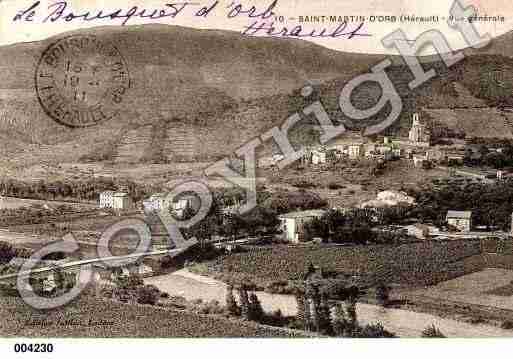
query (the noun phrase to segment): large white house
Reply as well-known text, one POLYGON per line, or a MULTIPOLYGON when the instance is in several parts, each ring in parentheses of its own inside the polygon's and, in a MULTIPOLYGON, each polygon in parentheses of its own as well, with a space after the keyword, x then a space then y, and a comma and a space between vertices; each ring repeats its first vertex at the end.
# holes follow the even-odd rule
POLYGON ((123 192, 105 191, 100 194, 99 204, 100 208, 106 208, 118 210, 124 210, 129 209, 133 207, 133 202, 128 193, 123 192))
POLYGON ((143 206, 145 211, 148 212, 158 212, 162 211, 167 208, 169 208, 169 206, 166 200, 166 195, 163 193, 156 193, 151 196, 145 200, 143 202, 143 206))
POLYGON ((143 207, 146 212, 155 213, 163 211, 172 210, 178 217, 182 217, 185 213, 186 209, 191 208, 198 210, 200 205, 200 201, 197 197, 193 195, 183 196, 177 200, 172 202, 166 199, 167 195, 163 193, 158 193, 153 195, 147 199, 143 201, 143 207))
POLYGON ((447 223, 452 226, 463 232, 469 232, 472 227, 472 211, 455 211, 449 210, 446 217, 447 223))
POLYGON ((325 210, 309 210, 303 211, 293 212, 281 215, 278 217, 281 223, 281 228, 283 232, 283 238, 293 243, 298 243, 306 239, 304 235, 304 225, 309 222, 315 218, 319 218, 323 216, 326 212, 325 210))

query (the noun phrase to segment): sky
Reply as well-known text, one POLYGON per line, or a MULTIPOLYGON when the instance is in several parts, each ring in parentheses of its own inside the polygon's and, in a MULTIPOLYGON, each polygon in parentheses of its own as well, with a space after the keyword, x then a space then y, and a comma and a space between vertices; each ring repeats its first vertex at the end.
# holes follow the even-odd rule
MULTIPOLYGON (((409 39, 413 39, 423 32, 432 29, 440 30, 446 37, 454 50, 468 47, 460 33, 450 28, 444 20, 435 23, 370 21, 370 16, 398 16, 402 14, 417 16, 448 16, 453 0, 424 0, 420 1, 404 0, 360 0, 356 1, 336 0, 278 0, 273 11, 275 15, 268 19, 252 18, 242 12, 231 18, 226 15, 238 4, 246 10, 254 6, 257 12, 263 12, 274 0, 218 0, 218 4, 204 17, 194 16, 200 8, 212 5, 216 0, 123 0, 111 0, 107 1, 95 0, 68 0, 63 16, 69 13, 80 14, 87 13, 96 14, 101 10, 106 14, 121 9, 124 14, 132 7, 137 6, 139 11, 145 8, 148 14, 157 9, 171 9, 165 3, 189 1, 194 3, 188 5, 174 18, 151 19, 134 17, 129 20, 128 25, 136 25, 148 23, 159 23, 206 29, 220 29, 241 32, 252 22, 268 22, 275 18, 275 29, 290 28, 301 25, 305 34, 314 30, 318 32, 325 28, 328 33, 337 27, 339 23, 299 23, 299 17, 316 15, 321 16, 367 16, 365 23, 360 31, 371 36, 356 36, 349 40, 346 35, 335 38, 302 38, 332 49, 349 52, 397 54, 396 49, 387 49, 380 43, 383 37, 399 28, 404 31, 409 39)), ((90 21, 75 20, 68 22, 61 19, 54 22, 44 20, 57 6, 58 0, 41 0, 31 21, 22 20, 12 21, 18 12, 29 9, 37 0, 0 0, 0 45, 41 40, 64 32, 82 28, 111 25, 120 25, 123 19, 98 19, 90 21)), ((483 22, 475 25, 481 34, 489 33, 493 38, 513 29, 513 2, 509 0, 461 0, 464 5, 475 5, 480 15, 501 16, 505 18, 504 22, 483 22)), ((432 54, 434 49, 427 47, 420 55, 432 54)), ((360 23, 353 23, 348 25, 353 28, 360 23)))

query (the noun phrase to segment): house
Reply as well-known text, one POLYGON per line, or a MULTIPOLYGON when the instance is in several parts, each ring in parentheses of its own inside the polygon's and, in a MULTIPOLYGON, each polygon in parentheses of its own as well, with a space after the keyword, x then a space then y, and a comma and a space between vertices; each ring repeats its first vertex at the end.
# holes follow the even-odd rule
POLYGON ((128 193, 123 192, 105 191, 100 194, 100 200, 99 202, 100 208, 108 208, 118 210, 124 210, 129 209, 133 207, 133 203, 128 193))
POLYGON ((151 196, 147 199, 143 201, 143 207, 145 212, 150 213, 159 212, 163 210, 169 206, 166 204, 166 195, 163 193, 156 193, 151 196))
POLYGON ((283 237, 284 239, 293 243, 298 243, 305 240, 309 238, 305 238, 304 225, 309 222, 315 218, 319 218, 323 216, 326 212, 325 210, 308 210, 304 211, 293 212, 281 215, 278 217, 281 223, 281 228, 283 232, 283 237))
POLYGON ((43 292, 48 293, 53 292, 57 287, 57 286, 54 274, 52 273, 51 273, 43 280, 42 284, 42 288, 43 292))
POLYGON ((464 163, 464 155, 460 154, 452 153, 451 154, 447 154, 446 159, 447 157, 447 163, 450 165, 463 165, 464 163))
POLYGON ((356 159, 361 157, 364 153, 364 145, 360 143, 356 144, 352 144, 348 146, 348 154, 351 159, 356 159))
POLYGON ((115 281, 128 278, 129 276, 130 278, 130 273, 128 269, 124 267, 117 267, 112 269, 111 280, 115 282, 115 281))
POLYGON ((429 238, 429 237, 433 231, 432 227, 420 223, 416 223, 405 227, 406 231, 406 233, 410 236, 420 239, 425 239, 429 238))
POLYGON ((412 126, 409 132, 409 141, 413 144, 419 146, 430 146, 430 135, 425 125, 420 122, 419 113, 413 114, 413 119, 412 126))
POLYGON ((325 151, 313 150, 311 153, 311 163, 315 165, 322 164, 326 163, 327 159, 327 155, 325 151))
POLYGON ((194 195, 186 195, 180 197, 171 204, 172 209, 174 214, 179 217, 184 217, 186 210, 190 209, 195 212, 198 211, 201 205, 201 200, 194 195))
POLYGON ((132 269, 132 273, 139 276, 144 277, 152 276, 153 274, 153 269, 149 265, 142 263, 135 265, 134 266, 132 269))
POLYGON ((415 169, 416 168, 424 168, 424 166, 428 166, 429 164, 428 156, 426 155, 413 155, 413 160, 415 169))
POLYGON ((189 195, 181 196, 176 200, 172 202, 167 200, 167 194, 161 193, 156 193, 147 199, 143 201, 143 208, 146 213, 156 213, 172 209, 173 213, 179 217, 183 216, 187 208, 191 208, 194 210, 198 210, 201 204, 201 200, 194 195, 189 195))
POLYGON ((449 225, 454 227, 458 229, 459 231, 464 232, 469 232, 472 227, 472 211, 454 211, 450 210, 447 214, 446 219, 449 225))
POLYGON ((387 190, 378 193, 376 199, 364 202, 359 205, 360 208, 383 208, 396 206, 400 205, 409 206, 415 204, 415 198, 408 196, 405 192, 399 191, 387 190))

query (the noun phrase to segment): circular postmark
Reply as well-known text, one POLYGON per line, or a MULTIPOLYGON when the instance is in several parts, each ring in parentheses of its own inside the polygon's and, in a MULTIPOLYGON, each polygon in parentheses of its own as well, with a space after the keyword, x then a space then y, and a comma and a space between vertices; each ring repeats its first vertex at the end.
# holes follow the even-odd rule
POLYGON ((74 35, 59 40, 48 47, 43 53, 36 70, 35 83, 38 99, 46 114, 61 124, 71 127, 88 127, 111 119, 120 111, 126 93, 130 86, 130 77, 127 65, 118 49, 109 43, 101 41, 92 35, 74 35))

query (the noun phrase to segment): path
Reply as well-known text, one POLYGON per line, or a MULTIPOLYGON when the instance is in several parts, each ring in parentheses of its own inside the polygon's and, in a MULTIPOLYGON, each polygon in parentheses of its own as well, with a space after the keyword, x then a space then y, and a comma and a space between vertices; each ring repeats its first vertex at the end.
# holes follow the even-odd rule
MULTIPOLYGON (((402 337, 419 337, 424 329, 434 323, 447 337, 513 337, 513 332, 489 325, 473 324, 439 317, 434 315, 409 311, 401 309, 385 308, 371 304, 358 303, 357 310, 359 321, 363 324, 381 322, 387 330, 391 331, 402 337)), ((224 305, 226 293, 226 284, 212 279, 190 273, 185 269, 172 274, 144 279, 145 283, 154 285, 173 296, 182 296, 189 300, 200 299, 207 301, 216 300, 224 305)), ((258 291, 258 296, 264 309, 268 312, 280 309, 284 315, 295 315, 297 310, 295 297, 286 295, 274 295, 258 291)))

